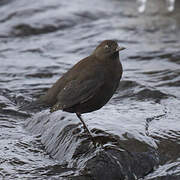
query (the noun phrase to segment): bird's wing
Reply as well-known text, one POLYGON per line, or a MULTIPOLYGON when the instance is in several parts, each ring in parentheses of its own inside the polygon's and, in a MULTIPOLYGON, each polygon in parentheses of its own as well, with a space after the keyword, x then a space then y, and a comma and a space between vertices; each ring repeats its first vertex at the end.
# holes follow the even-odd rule
POLYGON ((62 110, 66 108, 68 108, 80 103, 84 103, 85 102, 94 96, 99 89, 104 83, 104 76, 101 74, 99 74, 99 75, 95 77, 93 76, 90 78, 86 79, 86 78, 82 81, 81 79, 81 81, 77 79, 78 80, 73 80, 68 83, 67 84, 60 92, 58 95, 58 102, 51 108, 51 112, 61 109, 62 110))

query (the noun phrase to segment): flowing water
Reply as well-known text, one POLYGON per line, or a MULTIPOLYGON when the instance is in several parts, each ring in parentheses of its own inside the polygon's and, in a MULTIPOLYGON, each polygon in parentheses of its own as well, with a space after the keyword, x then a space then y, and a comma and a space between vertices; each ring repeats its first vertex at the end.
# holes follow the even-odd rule
POLYGON ((130 169, 125 178, 130 179, 145 179, 149 180, 156 179, 171 180, 180 179, 180 67, 180 3, 176 0, 175 10, 171 13, 166 10, 165 1, 149 1, 149 6, 143 14, 138 14, 138 6, 135 1, 129 0, 93 0, 89 1, 81 0, 72 1, 62 0, 53 0, 49 1, 41 0, 1 0, 0 5, 0 179, 4 180, 17 179, 88 179, 120 179, 121 175, 114 176, 118 170, 113 173, 113 168, 109 170, 105 178, 92 169, 97 169, 101 166, 96 167, 97 161, 93 160, 100 154, 106 155, 112 152, 113 158, 106 156, 118 165, 124 174, 130 169), (120 85, 116 93, 107 105, 98 111, 82 115, 92 133, 103 141, 104 147, 109 148, 107 152, 98 147, 94 148, 90 143, 87 136, 75 115, 59 111, 51 114, 46 110, 35 113, 19 112, 18 107, 26 102, 30 102, 46 92, 49 87, 67 70, 78 61, 91 53, 99 42, 106 39, 116 39, 119 45, 126 46, 127 50, 122 52, 120 56, 124 71, 120 85), (136 161, 134 168, 129 169, 127 152, 133 153, 132 162, 136 161), (88 172, 87 167, 91 169, 94 173, 88 172), (117 154, 112 148, 119 149, 117 154), (144 154, 148 154, 148 159, 144 154), (96 178, 91 175, 95 174, 96 178))

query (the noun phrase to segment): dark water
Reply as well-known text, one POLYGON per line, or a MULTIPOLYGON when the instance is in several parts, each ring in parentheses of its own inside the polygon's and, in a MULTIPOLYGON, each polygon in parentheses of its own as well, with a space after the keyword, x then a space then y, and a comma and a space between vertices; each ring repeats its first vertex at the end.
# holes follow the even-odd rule
MULTIPOLYGON (((109 148, 108 154, 113 148, 117 148, 124 153, 121 157, 128 157, 125 153, 129 152, 133 154, 132 159, 137 158, 137 169, 132 170, 134 175, 125 179, 165 179, 169 180, 180 179, 180 68, 180 3, 176 2, 175 12, 170 13, 166 12, 163 1, 152 1, 146 13, 138 15, 136 1, 109 0, 94 0, 88 1, 80 0, 72 1, 62 0, 40 1, 32 0, 28 1, 22 0, 5 0, 0 2, 0 179, 74 179, 93 179, 88 174, 86 167, 96 168, 94 160, 99 154, 104 153, 100 147, 94 148, 90 143, 87 136, 75 115, 58 111, 52 114, 47 110, 34 114, 31 118, 27 112, 18 112, 18 107, 25 102, 29 102, 43 94, 62 74, 80 59, 90 54, 99 42, 105 39, 117 39, 119 44, 128 48, 120 55, 124 70, 123 78, 117 92, 108 104, 98 111, 83 116, 89 128, 96 137, 102 140, 103 146, 109 148), (152 167, 139 162, 146 161, 144 153, 152 154, 152 159, 147 161, 147 165, 153 159, 152 167)), ((111 178, 98 178, 101 179, 120 179, 112 175, 111 178)), ((119 163, 126 163, 125 158, 119 163)), ((129 165, 124 171, 128 169, 129 165)))

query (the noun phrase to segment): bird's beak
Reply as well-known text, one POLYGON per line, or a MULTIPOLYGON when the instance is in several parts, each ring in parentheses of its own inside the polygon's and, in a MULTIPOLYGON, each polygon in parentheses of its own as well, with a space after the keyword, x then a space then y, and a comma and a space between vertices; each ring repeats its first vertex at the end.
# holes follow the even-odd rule
POLYGON ((127 49, 124 47, 119 47, 119 45, 116 49, 116 51, 121 51, 127 49))

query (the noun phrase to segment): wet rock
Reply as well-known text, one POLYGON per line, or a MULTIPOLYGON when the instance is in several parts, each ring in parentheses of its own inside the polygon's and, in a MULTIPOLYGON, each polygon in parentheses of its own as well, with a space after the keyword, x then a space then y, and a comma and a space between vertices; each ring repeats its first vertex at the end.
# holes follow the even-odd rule
POLYGON ((169 98, 167 97, 169 96, 164 93, 158 90, 144 89, 140 91, 134 96, 136 96, 138 100, 153 100, 158 103, 162 99, 169 98))
POLYGON ((135 146, 133 151, 129 152, 128 147, 124 148, 116 142, 120 141, 118 136, 111 137, 111 134, 103 133, 103 131, 96 131, 95 139, 97 142, 96 146, 93 145, 90 139, 87 134, 80 125, 79 121, 73 117, 73 114, 69 114, 61 112, 51 114, 50 115, 48 111, 44 111, 31 118, 29 118, 26 124, 26 128, 34 134, 39 134, 41 141, 45 147, 45 149, 52 157, 56 159, 64 166, 68 168, 75 168, 76 172, 71 178, 67 176, 68 179, 76 179, 80 180, 82 179, 107 180, 128 179, 133 180, 143 177, 152 171, 154 167, 158 164, 157 152, 150 147, 147 147, 147 151, 138 152, 135 146))

